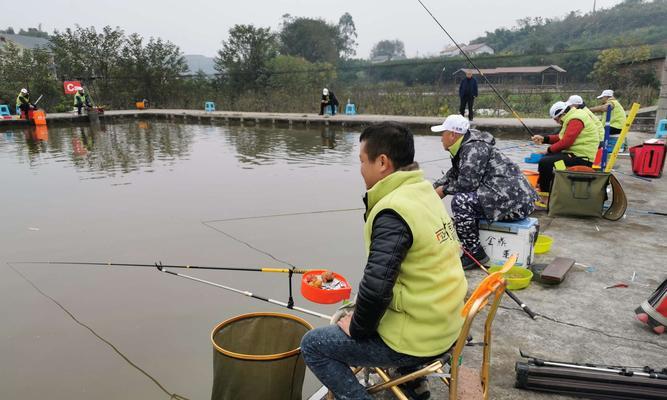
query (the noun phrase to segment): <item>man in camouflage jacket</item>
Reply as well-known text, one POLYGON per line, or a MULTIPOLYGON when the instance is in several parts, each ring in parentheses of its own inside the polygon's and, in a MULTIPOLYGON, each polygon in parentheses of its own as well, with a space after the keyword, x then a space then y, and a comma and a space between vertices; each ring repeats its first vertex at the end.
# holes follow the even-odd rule
MULTIPOLYGON (((479 238, 479 220, 483 218, 491 222, 500 220, 505 221, 519 220, 527 217, 534 211, 534 203, 538 196, 517 165, 494 147, 495 139, 488 133, 469 129, 469 121, 460 115, 452 115, 447 118, 443 124, 431 128, 433 132, 442 132, 442 146, 452 154, 452 167, 442 178, 437 180, 433 186, 441 197, 448 195, 453 196, 451 205, 457 233, 464 249, 481 263, 489 262, 489 258, 482 248, 479 238)), ((461 260, 465 270, 474 267, 474 261, 464 254, 461 260)))

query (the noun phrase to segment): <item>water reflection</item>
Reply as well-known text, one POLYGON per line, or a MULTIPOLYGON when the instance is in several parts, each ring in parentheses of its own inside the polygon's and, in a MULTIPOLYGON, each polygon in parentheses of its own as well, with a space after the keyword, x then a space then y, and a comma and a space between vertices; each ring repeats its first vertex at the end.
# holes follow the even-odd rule
POLYGON ((46 152, 48 147, 47 144, 49 137, 48 128, 45 126, 35 126, 29 128, 25 133, 25 139, 28 149, 29 154, 35 155, 39 153, 46 152))
POLYGON ((51 158, 57 161, 69 161, 78 170, 97 176, 112 176, 118 173, 128 173, 142 169, 149 171, 156 159, 168 164, 188 156, 195 138, 195 132, 186 126, 175 124, 156 124, 146 121, 110 125, 102 124, 92 124, 84 126, 48 128, 44 126, 23 128, 18 136, 15 131, 7 131, 3 133, 3 140, 0 144, 0 153, 15 153, 20 162, 26 162, 30 167, 35 168, 51 158))
POLYGON ((342 164, 349 165, 350 161, 349 155, 356 143, 356 133, 342 131, 327 127, 322 127, 318 130, 292 129, 282 129, 263 127, 238 127, 229 131, 227 135, 227 140, 236 150, 238 160, 248 169, 255 165, 269 165, 277 163, 298 164, 298 167, 306 168, 315 165, 342 164))
MULTIPOLYGON (((206 162, 212 167, 227 161, 235 162, 243 169, 253 169, 259 166, 284 165, 291 169, 335 165, 351 166, 358 163, 354 149, 358 144, 358 133, 325 126, 309 129, 297 128, 285 129, 257 126, 217 126, 148 121, 141 120, 107 125, 98 123, 92 125, 48 128, 44 126, 3 131, 0 142, 0 154, 15 154, 19 161, 35 168, 52 161, 69 163, 79 174, 80 179, 97 179, 132 173, 136 171, 153 172, 159 168, 173 169, 176 165, 190 159, 194 146, 204 146, 206 162)), ((442 150, 438 145, 426 152, 420 152, 417 156, 420 160, 445 156, 442 150)), ((508 154, 517 161, 522 161, 520 155, 528 149, 508 149, 508 154)), ((438 141, 433 137, 417 137, 416 142, 438 141)), ((512 145, 512 140, 503 146, 512 145)))

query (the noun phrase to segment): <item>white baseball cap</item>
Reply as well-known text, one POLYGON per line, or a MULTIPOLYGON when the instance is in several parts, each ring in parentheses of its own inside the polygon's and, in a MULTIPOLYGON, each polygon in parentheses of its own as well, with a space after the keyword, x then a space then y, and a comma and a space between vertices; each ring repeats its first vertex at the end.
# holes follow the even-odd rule
POLYGON ((567 103, 562 101, 558 101, 552 105, 549 112, 551 118, 553 119, 558 117, 564 113, 567 108, 568 107, 569 107, 567 103))
POLYGON ((604 89, 600 96, 597 96, 597 99, 600 99, 604 97, 613 97, 614 95, 614 91, 609 89, 605 90, 604 89))
POLYGON ((581 96, 577 95, 573 95, 569 97, 569 98, 566 102, 567 105, 580 105, 584 104, 583 98, 581 96))
POLYGON ((327 88, 324 88, 322 93, 324 94, 322 95, 326 95, 325 96, 329 94, 329 92, 327 88))
POLYGON ((24 94, 28 93, 28 90, 24 88, 23 88, 19 91, 24 94))
POLYGON ((431 129, 432 132, 442 132, 447 131, 454 132, 460 134, 466 134, 469 129, 470 125, 469 120, 462 116, 457 114, 451 115, 446 118, 442 125, 432 126, 431 129))

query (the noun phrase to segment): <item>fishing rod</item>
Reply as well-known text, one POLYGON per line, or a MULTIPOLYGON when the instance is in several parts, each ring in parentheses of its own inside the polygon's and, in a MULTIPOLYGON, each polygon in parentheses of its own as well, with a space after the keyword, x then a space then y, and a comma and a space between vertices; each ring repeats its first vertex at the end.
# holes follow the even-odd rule
POLYGON ((242 290, 216 283, 191 276, 167 270, 165 266, 157 264, 152 267, 157 267, 158 271, 182 278, 194 281, 219 288, 259 300, 263 301, 285 308, 301 312, 306 314, 324 319, 330 321, 332 316, 327 315, 300 307, 294 306, 294 305, 258 295, 251 292, 242 290))
POLYGON ((667 216, 667 212, 660 212, 656 211, 642 210, 629 208, 625 211, 630 212, 632 212, 642 214, 654 215, 663 216, 667 216))
POLYGON ((284 304, 290 309, 294 304, 292 278, 294 274, 304 274, 310 271, 309 269, 291 268, 252 268, 230 267, 219 267, 188 265, 163 265, 161 261, 152 264, 119 263, 105 262, 82 262, 60 261, 58 262, 21 262, 25 264, 39 264, 62 265, 106 266, 109 267, 121 267, 156 268, 162 271, 163 268, 180 269, 214 270, 223 271, 251 272, 270 273, 284 273, 288 274, 288 287, 289 293, 288 302, 284 304))
POLYGON ((100 262, 79 262, 63 261, 55 262, 51 261, 49 262, 22 262, 28 264, 40 264, 63 265, 79 265, 102 266, 127 267, 137 267, 154 268, 158 265, 164 268, 179 269, 192 269, 209 270, 232 271, 251 272, 274 273, 305 274, 310 271, 309 269, 291 268, 254 268, 232 267, 203 266, 191 265, 164 265, 160 262, 159 264, 148 264, 124 263, 100 262))
POLYGON ((460 46, 449 33, 439 21, 421 0, 417 0, 425 10, 449 38, 464 56, 471 65, 477 70, 481 77, 483 77, 485 81, 493 91, 508 108, 512 113, 519 121, 526 130, 531 136, 535 136, 534 135, 531 129, 527 126, 519 115, 496 89, 493 85, 472 60, 468 55, 460 46))
MULTIPOLYGON (((536 314, 524 303, 512 292, 505 287, 505 292, 515 303, 521 307, 521 309, 529 315, 531 319, 536 319, 536 314)), ((466 248, 461 247, 464 253, 474 262, 488 275, 490 275, 489 271, 471 254, 465 249, 466 248)))
POLYGON ((637 176, 633 174, 631 174, 616 170, 617 169, 612 169, 613 172, 618 173, 637 179, 647 182, 651 183, 653 180, 648 178, 637 176))
POLYGON ((43 98, 43 94, 39 96, 37 100, 33 103, 33 105, 37 105, 38 102, 39 104, 39 101, 43 98))

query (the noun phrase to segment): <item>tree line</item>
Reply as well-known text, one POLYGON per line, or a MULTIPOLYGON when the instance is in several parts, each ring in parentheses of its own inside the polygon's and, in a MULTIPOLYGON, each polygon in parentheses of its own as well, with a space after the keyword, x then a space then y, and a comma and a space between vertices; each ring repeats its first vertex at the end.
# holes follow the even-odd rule
POLYGON ((569 49, 611 47, 617 46, 619 42, 628 42, 644 44, 664 44, 667 40, 667 30, 664 25, 667 18, 667 0, 625 0, 612 8, 593 11, 586 13, 579 11, 571 11, 559 18, 527 17, 518 20, 514 28, 499 28, 472 41, 472 43, 486 43, 498 53, 507 54, 538 54, 548 52, 556 52, 569 49))
MULTIPOLYGON (((147 99, 158 108, 202 108, 204 101, 216 101, 219 109, 249 111, 311 112, 316 110, 322 87, 333 88, 343 104, 348 97, 368 111, 392 113, 420 113, 412 104, 424 104, 424 113, 429 114, 450 106, 447 99, 431 99, 433 93, 455 93, 453 71, 470 67, 463 57, 439 57, 406 59, 404 43, 397 39, 379 41, 371 51, 371 61, 356 57, 357 35, 353 17, 346 12, 336 22, 284 14, 278 29, 248 25, 233 25, 215 57, 215 74, 210 76, 200 71, 189 71, 180 47, 159 38, 147 38, 108 26, 99 31, 92 27, 74 27, 48 34, 39 27, 20 30, 21 34, 50 39, 51 49, 21 50, 10 44, 0 47, 0 101, 12 104, 20 87, 29 87, 34 96, 45 95, 40 105, 51 111, 72 110, 72 97, 63 95, 62 80, 81 80, 89 89, 96 103, 113 108, 131 108, 136 100, 147 99)), ((582 48, 579 44, 559 49, 507 50, 495 55, 477 57, 475 62, 482 68, 505 66, 558 64, 568 71, 568 82, 580 84, 594 83, 629 93, 636 88, 652 87, 647 99, 656 94, 657 79, 649 70, 634 75, 617 71, 617 63, 639 61, 665 52, 663 47, 638 46, 636 40, 615 41, 611 49, 582 48)), ((540 30, 558 23, 527 18, 508 34, 520 37, 532 31, 536 39, 542 36, 540 30)), ((496 40, 507 32, 497 30, 483 39, 496 40)), ((625 8, 633 1, 638 8, 650 6, 638 0, 622 3, 625 8)), ((662 7, 667 0, 656 0, 650 7, 662 7)), ((618 13, 617 7, 603 12, 618 13)))

